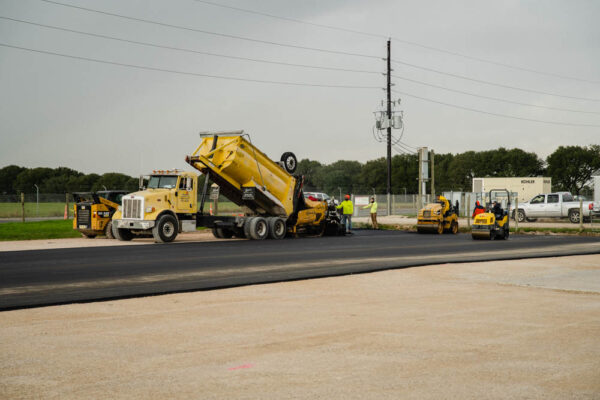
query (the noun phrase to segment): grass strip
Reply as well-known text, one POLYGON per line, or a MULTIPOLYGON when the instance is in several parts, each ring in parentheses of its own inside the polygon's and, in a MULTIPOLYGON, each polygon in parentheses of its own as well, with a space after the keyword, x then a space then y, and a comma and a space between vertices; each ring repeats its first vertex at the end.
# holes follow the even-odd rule
POLYGON ((18 222, 0 223, 0 241, 23 240, 47 239, 68 238, 74 238, 81 237, 80 233, 73 229, 73 220, 48 220, 50 221, 28 222, 18 222))

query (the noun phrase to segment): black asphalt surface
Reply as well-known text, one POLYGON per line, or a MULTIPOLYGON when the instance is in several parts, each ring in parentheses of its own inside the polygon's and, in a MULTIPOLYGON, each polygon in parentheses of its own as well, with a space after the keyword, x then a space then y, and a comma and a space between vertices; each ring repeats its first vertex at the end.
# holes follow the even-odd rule
POLYGON ((600 239, 595 237, 514 235, 507 241, 473 241, 469 234, 449 235, 421 235, 407 232, 358 230, 354 236, 255 241, 247 240, 230 240, 192 243, 188 242, 154 245, 97 247, 9 252, 0 252, 0 310, 130 297, 187 291, 213 289, 252 284, 331 276, 441 263, 496 260, 582 254, 600 254, 600 239))

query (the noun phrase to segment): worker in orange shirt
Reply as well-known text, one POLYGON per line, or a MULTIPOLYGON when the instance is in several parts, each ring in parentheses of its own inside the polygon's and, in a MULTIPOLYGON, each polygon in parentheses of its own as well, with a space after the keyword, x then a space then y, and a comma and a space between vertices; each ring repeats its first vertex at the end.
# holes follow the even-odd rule
POLYGON ((476 216, 485 212, 485 208, 482 206, 481 205, 479 201, 476 201, 476 204, 474 210, 472 214, 472 218, 474 218, 476 216))

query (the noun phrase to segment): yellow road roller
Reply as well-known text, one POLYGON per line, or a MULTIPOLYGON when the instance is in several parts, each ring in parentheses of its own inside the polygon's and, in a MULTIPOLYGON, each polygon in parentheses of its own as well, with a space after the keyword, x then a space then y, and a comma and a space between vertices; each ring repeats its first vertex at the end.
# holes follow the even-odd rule
POLYGON ((417 233, 435 233, 442 234, 443 232, 457 234, 459 226, 458 223, 458 205, 452 206, 448 200, 442 196, 438 196, 438 202, 428 204, 419 211, 417 218, 417 233))
POLYGON ((506 189, 493 189, 488 192, 487 199, 486 212, 479 214, 475 216, 471 228, 472 238, 478 240, 505 240, 509 238, 509 229, 510 231, 508 210, 510 209, 510 192, 506 189), (504 197, 504 193, 506 196, 506 208, 502 208, 501 201, 497 198, 504 197))

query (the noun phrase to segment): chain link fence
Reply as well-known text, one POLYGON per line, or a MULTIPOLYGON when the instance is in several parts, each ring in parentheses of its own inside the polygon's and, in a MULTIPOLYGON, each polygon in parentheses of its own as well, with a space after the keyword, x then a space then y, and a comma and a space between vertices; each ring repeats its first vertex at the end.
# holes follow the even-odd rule
POLYGON ((63 193, 42 193, 34 194, 24 194, 24 201, 23 205, 21 194, 6 194, 0 195, 0 218, 55 218, 64 217, 66 208, 69 217, 73 217, 73 208, 72 210, 73 199, 72 195, 63 193))

